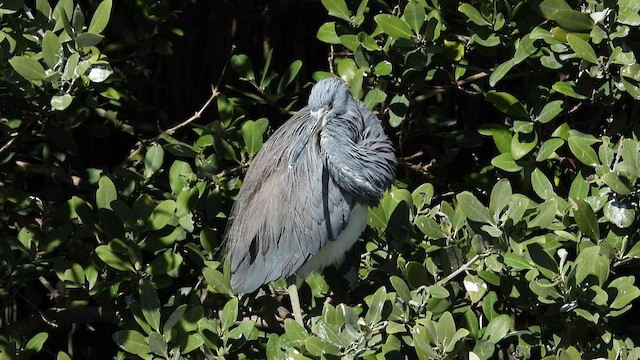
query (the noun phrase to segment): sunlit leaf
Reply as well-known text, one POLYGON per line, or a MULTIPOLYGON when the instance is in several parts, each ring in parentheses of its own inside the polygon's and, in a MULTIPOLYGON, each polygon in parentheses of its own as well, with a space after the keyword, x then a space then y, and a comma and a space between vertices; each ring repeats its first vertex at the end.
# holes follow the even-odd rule
POLYGON ((330 16, 333 16, 344 20, 349 21, 351 14, 344 0, 322 0, 322 3, 327 10, 330 16))
POLYGON ((17 73, 21 75, 25 79, 33 81, 37 81, 45 79, 46 75, 44 67, 36 60, 30 57, 26 56, 14 56, 13 58, 9 59, 9 63, 17 73))
POLYGON ((105 29, 108 23, 111 14, 112 6, 112 0, 103 0, 98 6, 91 20, 90 24, 88 28, 88 32, 92 33, 99 34, 105 29))
POLYGON ((403 39, 411 39, 413 33, 411 27, 403 20, 395 16, 388 14, 379 14, 374 17, 375 21, 385 33, 392 37, 403 39))

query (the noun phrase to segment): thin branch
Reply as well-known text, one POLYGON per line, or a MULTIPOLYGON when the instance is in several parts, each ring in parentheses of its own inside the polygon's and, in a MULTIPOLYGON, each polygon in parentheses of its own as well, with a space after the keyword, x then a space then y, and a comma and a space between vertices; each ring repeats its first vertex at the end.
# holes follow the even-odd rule
POLYGON ((624 136, 621 136, 618 143, 618 150, 617 150, 615 159, 612 167, 610 168, 615 171, 616 168, 620 160, 622 153, 622 151, 624 136))
POLYGON ((42 165, 29 163, 24 161, 17 160, 14 165, 16 165, 15 170, 19 172, 49 176, 55 180, 71 185, 78 187, 82 182, 82 178, 68 174, 63 170, 59 168, 54 167, 50 167, 42 165))
POLYGON ((242 164, 232 168, 226 169, 215 175, 218 177, 225 177, 231 175, 233 175, 240 172, 245 168, 248 167, 248 164, 242 164))
POLYGON ((110 312, 99 306, 86 306, 88 307, 74 308, 70 309, 64 308, 53 308, 43 311, 38 309, 38 313, 1 328, 0 333, 8 334, 13 331, 26 336, 41 331, 46 331, 47 328, 54 328, 75 323, 114 323, 118 320, 115 312, 110 312))
POLYGON ((327 61, 328 61, 329 71, 330 73, 335 75, 334 70, 333 62, 334 60, 335 54, 333 45, 330 45, 330 50, 329 55, 327 61))
POLYGON ((50 299, 57 299, 60 295, 60 291, 56 289, 42 276, 41 275, 38 279, 43 286, 48 290, 50 299))
POLYGON ((19 136, 20 135, 18 132, 17 134, 13 134, 15 135, 1 147, 3 148, 0 148, 0 154, 1 154, 13 144, 19 136))
POLYGON ((450 89, 455 87, 459 88, 469 83, 480 79, 488 76, 491 74, 488 72, 480 72, 465 78, 458 81, 454 84, 442 86, 435 86, 433 90, 430 91, 425 94, 417 96, 412 101, 417 102, 425 101, 432 97, 443 93, 450 89))
POLYGON ((224 76, 228 67, 230 60, 236 49, 236 45, 232 45, 230 53, 221 71, 218 81, 215 86, 212 86, 212 95, 205 103, 193 116, 179 124, 171 128, 164 131, 163 134, 171 135, 181 128, 200 118, 202 114, 215 98, 219 96, 220 92, 219 90, 224 76))
POLYGON ((206 110, 213 100, 218 97, 220 93, 217 86, 212 86, 211 91, 213 92, 209 98, 199 110, 195 112, 195 114, 189 118, 175 126, 166 130, 161 133, 161 135, 172 135, 178 130, 188 125, 194 121, 201 118, 202 113, 206 110))
POLYGON ((407 156, 401 158, 401 160, 407 161, 415 159, 425 154, 424 153, 423 151, 419 151, 415 153, 415 154, 407 156))
POLYGON ((235 51, 236 47, 233 44, 228 58, 224 65, 216 85, 211 87, 211 95, 195 114, 178 124, 170 128, 163 131, 152 139, 142 142, 131 152, 127 158, 127 161, 132 159, 140 153, 144 147, 144 145, 158 140, 162 135, 172 135, 177 131, 182 128, 201 118, 202 114, 220 94, 219 90, 231 58, 235 51))
POLYGON ((480 254, 477 254, 466 263, 443 279, 438 282, 437 285, 443 285, 450 281, 450 280, 454 278, 461 273, 465 271, 475 262, 480 258, 480 254))

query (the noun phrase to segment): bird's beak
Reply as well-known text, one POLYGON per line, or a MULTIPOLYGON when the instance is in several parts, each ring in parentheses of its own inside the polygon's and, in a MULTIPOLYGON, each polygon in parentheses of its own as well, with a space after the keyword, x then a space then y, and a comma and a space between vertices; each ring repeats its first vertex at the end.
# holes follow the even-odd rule
POLYGON ((311 111, 311 118, 315 120, 309 124, 295 149, 291 158, 289 162, 289 170, 293 167, 311 138, 319 132, 330 109, 329 107, 324 107, 316 111, 311 111))

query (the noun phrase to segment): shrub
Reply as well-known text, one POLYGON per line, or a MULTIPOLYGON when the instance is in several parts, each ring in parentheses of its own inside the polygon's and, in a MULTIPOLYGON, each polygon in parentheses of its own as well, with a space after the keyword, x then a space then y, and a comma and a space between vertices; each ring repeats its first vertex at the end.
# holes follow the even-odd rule
MULTIPOLYGON (((40 0, 33 16, 21 9, 21 0, 0 5, 2 18, 0 79, 12 104, 3 105, 1 166, 4 182, 0 207, 7 221, 2 225, 3 303, 28 302, 18 312, 42 316, 45 331, 36 333, 22 321, 3 321, 0 350, 7 358, 36 355, 43 347, 55 353, 63 349, 47 340, 57 322, 64 323, 75 310, 93 322, 106 321, 118 325, 111 333, 120 358, 438 358, 570 358, 640 358, 638 327, 624 319, 638 317, 635 270, 640 252, 638 212, 640 156, 637 128, 640 70, 635 55, 640 33, 640 4, 633 1, 568 2, 564 0, 447 2, 412 0, 399 2, 322 0, 330 19, 317 30, 317 39, 329 45, 330 70, 348 82, 354 95, 376 111, 396 143, 401 166, 396 184, 369 214, 369 227, 356 247, 359 283, 349 292, 342 276, 311 275, 301 290, 307 327, 279 318, 284 282, 273 283, 270 295, 234 297, 229 286, 229 267, 219 249, 231 203, 241 183, 242 172, 260 148, 272 120, 261 116, 275 109, 284 116, 302 105, 306 92, 295 86, 308 80, 298 78, 304 63, 298 59, 282 70, 272 64, 272 51, 257 68, 246 54, 233 54, 229 64, 239 79, 238 86, 215 86, 208 102, 192 118, 140 140, 118 166, 111 169, 75 168, 77 134, 72 131, 102 113, 101 121, 137 136, 140 131, 104 108, 123 106, 115 96, 127 83, 100 48, 113 3, 102 0, 88 22, 71 1, 61 1, 51 10, 40 0), (24 172, 44 171, 70 190, 43 198, 14 173, 17 165, 24 172), (208 106, 217 108, 215 120, 201 117, 208 106)), ((331 74, 320 70, 312 75, 317 80, 331 74)), ((327 269, 328 273, 341 275, 344 269, 327 269)))

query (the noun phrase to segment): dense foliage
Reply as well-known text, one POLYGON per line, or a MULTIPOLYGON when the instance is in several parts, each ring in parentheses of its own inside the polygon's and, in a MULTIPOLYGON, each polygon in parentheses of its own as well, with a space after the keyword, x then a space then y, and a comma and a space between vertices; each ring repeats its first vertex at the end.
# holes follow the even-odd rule
POLYGON ((640 67, 636 58, 640 43, 640 3, 635 0, 375 1, 321 0, 325 23, 311 30, 326 47, 327 68, 309 75, 308 59, 291 59, 283 66, 280 49, 267 49, 262 57, 245 55, 249 48, 215 56, 229 61, 195 115, 182 121, 144 118, 144 112, 153 113, 138 90, 151 76, 151 58, 182 55, 170 50, 184 33, 170 24, 183 4, 61 0, 57 2, 12 0, 0 4, 0 296, 4 310, 0 323, 0 358, 203 358, 526 359, 640 359, 639 289, 635 282, 640 255, 640 143, 637 138, 640 94, 640 67), (334 74, 348 82, 354 95, 374 110, 395 142, 401 165, 395 185, 369 214, 369 226, 343 266, 307 277, 301 291, 306 327, 290 319, 284 281, 274 283, 256 295, 232 296, 227 262, 220 249, 229 210, 247 167, 273 128, 305 103, 310 82, 334 74), (352 287, 343 276, 355 264, 358 282, 352 287), (82 345, 81 337, 99 337, 98 344, 82 345))

